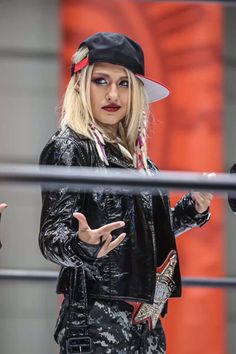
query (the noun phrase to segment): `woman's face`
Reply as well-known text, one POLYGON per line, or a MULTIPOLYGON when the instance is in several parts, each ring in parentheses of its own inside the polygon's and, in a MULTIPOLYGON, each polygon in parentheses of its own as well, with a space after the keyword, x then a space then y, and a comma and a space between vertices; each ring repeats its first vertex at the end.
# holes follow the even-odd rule
POLYGON ((129 96, 129 83, 126 71, 122 66, 106 63, 95 63, 91 80, 91 106, 94 119, 106 126, 114 133, 116 133, 118 124, 126 115, 127 111, 129 96))

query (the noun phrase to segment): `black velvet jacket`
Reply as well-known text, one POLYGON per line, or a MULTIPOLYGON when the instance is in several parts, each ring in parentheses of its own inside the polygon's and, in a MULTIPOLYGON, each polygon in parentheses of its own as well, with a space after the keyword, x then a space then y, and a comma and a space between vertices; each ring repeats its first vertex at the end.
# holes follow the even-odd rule
MULTIPOLYGON (((69 294, 81 302, 86 297, 91 298, 118 299, 153 303, 155 284, 155 268, 164 261, 170 250, 176 249, 175 236, 195 226, 202 226, 209 218, 209 213, 198 214, 195 210, 193 201, 188 193, 171 211, 168 196, 163 190, 154 195, 144 191, 137 195, 115 193, 110 189, 99 186, 90 193, 79 192, 72 192, 65 188, 55 191, 43 191, 42 195, 43 203, 39 240, 41 251, 46 258, 62 266, 58 281, 58 293, 69 294), (72 215, 76 210, 85 214, 89 225, 93 229, 112 222, 124 220, 125 224, 124 228, 112 233, 114 237, 124 231, 127 235, 122 243, 107 255, 101 258, 95 258, 99 247, 80 242, 77 235, 78 223, 72 215)), ((105 167, 99 157, 93 141, 76 133, 68 127, 63 131, 59 130, 50 140, 42 152, 39 164, 48 165, 83 166, 105 167)), ((132 168, 130 162, 125 159, 117 145, 107 143, 105 148, 110 167, 117 168, 132 168)), ((181 282, 178 262, 174 274, 174 280, 177 286, 173 296, 181 296, 181 282)), ((152 173, 158 173, 157 169, 150 160, 149 167, 152 173)))

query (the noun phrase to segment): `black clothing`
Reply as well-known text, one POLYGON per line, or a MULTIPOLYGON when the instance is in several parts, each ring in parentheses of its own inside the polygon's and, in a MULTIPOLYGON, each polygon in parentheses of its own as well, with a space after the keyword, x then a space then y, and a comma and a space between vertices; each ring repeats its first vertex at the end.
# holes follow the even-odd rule
MULTIPOLYGON (((176 249, 175 235, 195 226, 202 226, 209 218, 209 213, 199 214, 195 211, 193 201, 189 195, 185 196, 176 206, 174 210, 170 211, 168 195, 164 192, 159 190, 159 195, 152 196, 149 192, 143 192, 138 195, 122 195, 114 192, 110 189, 99 186, 91 193, 77 192, 69 192, 67 188, 63 188, 58 191, 43 192, 43 204, 39 242, 41 250, 46 258, 62 266, 58 284, 58 292, 66 294, 75 286, 79 292, 79 284, 81 280, 76 278, 76 268, 82 268, 85 279, 88 296, 93 298, 122 299, 141 301, 152 303, 155 284, 155 268, 163 262, 170 250, 176 249), (127 235, 122 243, 115 249, 107 255, 98 259, 93 257, 94 247, 77 240, 78 222, 72 215, 75 211, 84 213, 91 228, 97 228, 108 223, 122 220, 127 224, 123 228, 127 235)), ((40 164, 75 166, 105 167, 104 163, 100 161, 94 142, 86 137, 77 134, 69 128, 59 131, 53 136, 44 149, 41 155, 40 164)), ((131 164, 125 160, 117 145, 111 144, 106 144, 106 152, 110 167, 132 168, 131 164)), ((177 287, 173 296, 180 296, 181 290, 179 266, 177 265, 174 278, 177 287)), ((152 173, 159 173, 156 168, 149 160, 149 165, 152 173)), ((114 237, 124 231, 120 229, 113 233, 114 237)))
MULTIPOLYGON (((120 301, 109 301, 100 300, 89 303, 88 316, 88 334, 93 340, 92 346, 94 354, 165 354, 166 350, 166 345, 165 334, 160 319, 156 326, 153 330, 149 331, 147 323, 133 325, 131 318, 132 307, 124 302, 120 301)), ((66 346, 64 329, 66 328, 66 316, 69 312, 69 306, 68 301, 66 298, 61 307, 60 315, 57 324, 55 334, 55 339, 60 345, 60 354, 66 354, 66 346)))
MULTIPOLYGON (((69 325, 78 329, 88 325, 88 301, 114 301, 121 300, 153 303, 153 299, 156 279, 155 272, 156 267, 161 265, 170 251, 176 249, 175 236, 195 226, 202 226, 209 218, 208 212, 199 215, 195 209, 190 194, 186 195, 171 211, 168 196, 164 190, 159 190, 155 196, 145 190, 137 195, 125 194, 115 192, 110 188, 105 188, 98 186, 89 194, 82 191, 72 192, 67 188, 54 191, 43 191, 42 195, 43 205, 39 241, 41 251, 46 258, 62 266, 58 281, 57 292, 62 293, 69 299, 73 314, 69 319, 70 325, 66 324, 68 332, 69 325), (103 257, 97 259, 98 246, 90 245, 79 240, 77 235, 78 227, 78 222, 73 216, 73 212, 81 212, 86 216, 89 226, 94 229, 115 221, 125 221, 124 227, 111 233, 114 238, 122 232, 126 232, 126 237, 119 246, 103 257)), ((68 127, 64 130, 59 130, 50 140, 42 152, 39 164, 48 165, 81 166, 100 167, 107 168, 100 159, 94 141, 76 133, 68 127)), ((106 143, 105 150, 109 164, 108 168, 134 168, 132 164, 123 156, 117 144, 106 143)), ((177 286, 172 296, 181 296, 181 283, 179 265, 177 261, 173 279, 177 286)), ((154 174, 159 171, 149 159, 148 164, 149 170, 154 174)))

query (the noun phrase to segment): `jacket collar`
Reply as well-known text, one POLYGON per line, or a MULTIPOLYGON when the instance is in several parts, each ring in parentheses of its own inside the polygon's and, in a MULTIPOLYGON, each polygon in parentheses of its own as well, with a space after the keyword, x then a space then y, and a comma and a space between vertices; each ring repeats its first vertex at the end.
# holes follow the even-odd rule
POLYGON ((105 150, 107 156, 108 162, 111 167, 130 168, 134 168, 132 161, 128 160, 122 153, 120 149, 118 144, 116 144, 106 143, 105 150))

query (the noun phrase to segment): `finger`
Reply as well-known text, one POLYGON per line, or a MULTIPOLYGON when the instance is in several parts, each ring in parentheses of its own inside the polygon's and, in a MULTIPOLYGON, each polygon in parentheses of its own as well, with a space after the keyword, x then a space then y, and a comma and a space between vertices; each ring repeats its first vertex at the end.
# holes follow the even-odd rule
POLYGON ((114 240, 110 243, 109 247, 109 251, 110 251, 117 247, 124 239, 126 235, 126 233, 123 233, 121 234, 114 240))
POLYGON ((109 223, 109 224, 103 226, 96 230, 97 234, 100 236, 104 235, 105 234, 110 234, 111 232, 124 226, 126 224, 122 221, 118 221, 118 222, 109 223))
POLYGON ((203 200, 212 200, 213 196, 211 193, 205 192, 196 192, 195 197, 200 198, 203 200))
POLYGON ((6 203, 1 203, 0 206, 0 214, 8 205, 6 203))
POLYGON ((198 195, 197 197, 196 195, 195 204, 195 205, 199 205, 201 207, 207 207, 209 206, 211 201, 209 199, 203 198, 204 197, 198 195))
POLYGON ((109 236, 111 236, 111 234, 108 234, 100 236, 101 241, 104 242, 106 241, 109 236))
POLYGON ((74 212, 73 214, 73 218, 74 216, 79 222, 79 227, 81 231, 84 230, 90 230, 90 228, 87 222, 87 220, 84 214, 78 212, 74 212))
POLYGON ((195 208, 198 213, 202 213, 206 211, 209 208, 210 204, 210 200, 207 200, 198 196, 195 201, 195 208))
POLYGON ((211 201, 213 199, 213 195, 211 193, 205 192, 192 192, 192 198, 193 200, 197 200, 201 201, 199 200, 205 201, 203 200, 211 201))
POLYGON ((98 254, 98 258, 99 258, 105 255, 111 251, 119 245, 124 239, 126 235, 126 233, 122 233, 122 234, 118 236, 115 240, 112 241, 112 239, 111 235, 109 235, 106 241, 102 247, 98 254))
POLYGON ((205 194, 201 194, 200 193, 199 198, 201 198, 201 202, 203 203, 207 203, 209 205, 211 204, 213 197, 213 195, 209 194, 203 195, 205 194))
POLYGON ((110 235, 109 234, 105 242, 101 248, 97 256, 99 258, 105 255, 109 252, 108 250, 109 244, 110 244, 112 240, 112 236, 110 235))
POLYGON ((191 196, 194 201, 196 202, 197 201, 201 201, 202 199, 201 195, 200 197, 200 192, 192 192, 191 196))
POLYGON ((209 200, 210 202, 213 198, 213 194, 207 192, 204 192, 200 193, 200 196, 204 198, 205 199, 209 200))

